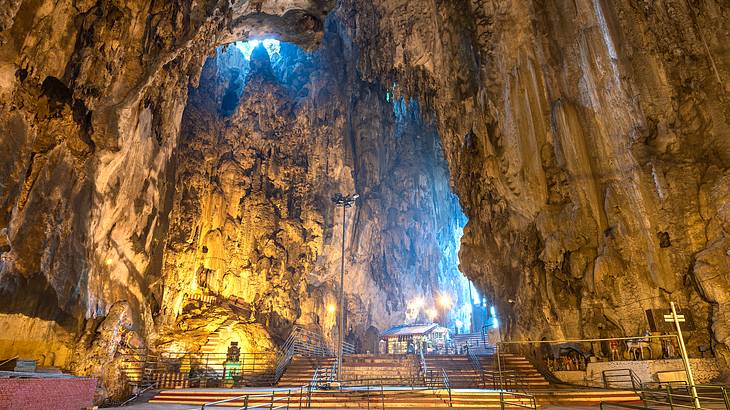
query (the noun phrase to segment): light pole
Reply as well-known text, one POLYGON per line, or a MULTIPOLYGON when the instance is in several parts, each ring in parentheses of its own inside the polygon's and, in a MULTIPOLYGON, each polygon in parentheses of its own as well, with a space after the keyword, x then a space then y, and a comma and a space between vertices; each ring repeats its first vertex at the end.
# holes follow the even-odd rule
POLYGON ((697 392, 685 344, 680 323, 686 321, 684 315, 677 314, 675 304, 672 300, 670 303, 671 309, 671 313, 663 316, 666 322, 673 322, 676 328, 680 351, 684 365, 691 396, 693 401, 693 405, 696 410, 701 408, 697 392))
POLYGON ((338 344, 337 367, 337 379, 338 383, 341 382, 341 374, 343 350, 344 326, 344 277, 345 255, 346 216, 346 209, 352 206, 359 195, 355 194, 345 196, 340 193, 337 193, 331 198, 336 207, 343 207, 342 222, 342 236, 341 259, 341 271, 339 289, 339 299, 340 311, 338 329, 338 344))

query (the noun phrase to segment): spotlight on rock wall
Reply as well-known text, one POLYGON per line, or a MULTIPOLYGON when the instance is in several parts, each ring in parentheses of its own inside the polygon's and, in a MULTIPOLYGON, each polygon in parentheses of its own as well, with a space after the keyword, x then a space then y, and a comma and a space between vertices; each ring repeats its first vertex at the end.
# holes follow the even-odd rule
POLYGON ((328 304, 327 306, 327 310, 330 314, 334 314, 336 311, 336 305, 334 304, 328 304))
POLYGON ((425 302, 424 298, 419 296, 419 297, 414 298, 412 302, 412 306, 416 309, 422 309, 425 304, 425 302))
POLYGON ((453 302, 451 296, 447 294, 441 294, 438 298, 438 303, 442 308, 447 309, 451 307, 453 302))

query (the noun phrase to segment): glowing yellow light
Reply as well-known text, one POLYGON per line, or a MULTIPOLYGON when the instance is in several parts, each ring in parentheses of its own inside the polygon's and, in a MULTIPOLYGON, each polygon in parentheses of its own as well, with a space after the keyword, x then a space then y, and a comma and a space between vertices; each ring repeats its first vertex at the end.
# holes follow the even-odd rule
POLYGON ((430 320, 435 320, 438 315, 437 309, 431 308, 425 311, 430 320))
POLYGON ((438 299, 438 302, 441 307, 447 308, 451 307, 452 303, 452 299, 451 298, 448 294, 441 294, 438 299))
POLYGON ((336 310, 336 306, 333 304, 328 304, 327 307, 327 311, 332 314, 333 312, 334 314, 336 310))
POLYGON ((108 266, 109 266, 113 264, 113 259, 109 258, 108 258, 103 262, 108 266))

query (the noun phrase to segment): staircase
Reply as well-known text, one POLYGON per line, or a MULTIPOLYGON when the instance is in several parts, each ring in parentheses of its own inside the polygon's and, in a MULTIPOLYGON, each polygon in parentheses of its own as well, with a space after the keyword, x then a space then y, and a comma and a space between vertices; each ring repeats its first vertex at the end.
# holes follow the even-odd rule
POLYGON ((500 367, 508 384, 516 384, 519 388, 530 391, 550 388, 550 384, 545 378, 525 357, 512 354, 500 353, 500 363, 498 367, 497 359, 495 355, 490 355, 478 356, 482 367, 485 371, 485 388, 495 389, 499 388, 499 382, 497 376, 499 367, 500 367))
MULTIPOLYGON (((266 409, 271 401, 271 397, 252 397, 264 393, 274 393, 276 398, 285 398, 279 403, 288 403, 290 408, 306 408, 308 400, 311 408, 326 408, 330 409, 345 408, 402 408, 425 409, 454 407, 480 409, 501 407, 500 392, 487 390, 474 390, 452 389, 451 394, 445 389, 429 389, 418 390, 390 388, 378 388, 350 390, 312 390, 310 399, 306 388, 276 388, 267 390, 223 389, 195 390, 183 389, 162 391, 149 402, 156 404, 177 404, 192 405, 197 407, 209 402, 237 397, 246 394, 253 395, 249 399, 249 406, 260 406, 266 409)), ((632 391, 586 390, 582 391, 557 391, 545 392, 535 395, 537 405, 553 404, 558 405, 596 405, 602 402, 637 402, 641 399, 632 391)), ((522 407, 533 408, 529 397, 511 394, 507 392, 503 397, 505 407, 522 407)), ((242 407, 243 399, 220 405, 222 407, 242 407)))
POLYGON ((223 351, 219 351, 219 346, 221 339, 221 333, 223 330, 227 331, 231 331, 233 327, 239 322, 234 319, 228 319, 223 323, 213 332, 209 335, 205 345, 203 345, 200 351, 205 354, 216 353, 225 353, 228 347, 223 346, 223 351))
POLYGON ((477 388, 481 387, 481 375, 478 369, 475 368, 467 355, 424 355, 427 370, 426 379, 427 386, 443 386, 441 369, 443 369, 448 377, 449 384, 453 388, 477 388))
POLYGON ((468 333, 453 335, 452 339, 458 351, 463 351, 465 346, 468 346, 469 352, 478 355, 485 355, 494 353, 494 348, 487 345, 482 333, 468 333))
POLYGON ((278 387, 299 387, 310 383, 318 368, 328 376, 336 362, 336 358, 332 356, 310 356, 294 355, 285 370, 278 383, 278 387))
POLYGON ((359 354, 357 355, 347 355, 343 356, 342 373, 342 381, 345 386, 366 386, 375 384, 389 386, 423 386, 420 364, 415 355, 406 354, 359 354))

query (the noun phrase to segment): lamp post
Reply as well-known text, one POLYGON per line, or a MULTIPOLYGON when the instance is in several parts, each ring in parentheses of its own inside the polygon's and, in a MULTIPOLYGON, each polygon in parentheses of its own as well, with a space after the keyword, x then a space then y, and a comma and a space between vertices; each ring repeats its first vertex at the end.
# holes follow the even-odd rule
POLYGON ((359 195, 355 194, 345 196, 340 193, 337 193, 331 198, 336 207, 343 207, 342 222, 342 236, 341 259, 341 271, 339 289, 339 299, 340 311, 338 327, 338 344, 337 367, 337 381, 341 383, 341 374, 343 350, 344 326, 344 277, 345 255, 346 216, 346 209, 352 206, 359 195))

